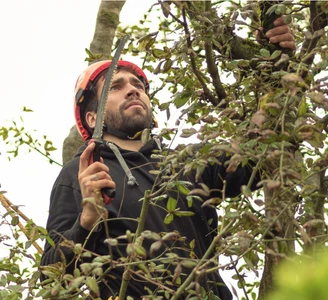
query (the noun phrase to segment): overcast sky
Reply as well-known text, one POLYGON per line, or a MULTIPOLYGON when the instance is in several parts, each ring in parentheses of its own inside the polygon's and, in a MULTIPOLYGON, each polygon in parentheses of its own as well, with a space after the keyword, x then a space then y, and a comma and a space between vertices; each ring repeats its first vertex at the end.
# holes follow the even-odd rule
MULTIPOLYGON (((61 149, 63 140, 67 135, 74 122, 73 111, 73 91, 76 79, 81 71, 87 66, 85 48, 89 48, 93 36, 100 0, 59 0, 55 1, 35 0, 17 0, 13 1, 0 1, 0 11, 1 45, 0 49, 1 67, 1 92, 0 127, 9 125, 12 120, 19 120, 19 116, 23 116, 26 128, 30 130, 38 130, 37 136, 46 134, 58 149, 53 155, 56 160, 61 162, 61 149), (21 109, 25 106, 32 109, 34 113, 22 114, 21 109)), ((0 140, 0 178, 1 190, 7 191, 6 197, 16 205, 22 205, 21 210, 38 225, 45 226, 47 218, 50 191, 54 181, 60 171, 60 167, 48 163, 39 153, 28 153, 26 148, 18 157, 9 162, 7 158, 5 145, 0 140)), ((154 0, 141 0, 135 5, 136 0, 127 0, 123 8, 120 19, 124 24, 135 24, 154 2, 154 0)), ((1 206, 0 212, 5 212, 1 206)))

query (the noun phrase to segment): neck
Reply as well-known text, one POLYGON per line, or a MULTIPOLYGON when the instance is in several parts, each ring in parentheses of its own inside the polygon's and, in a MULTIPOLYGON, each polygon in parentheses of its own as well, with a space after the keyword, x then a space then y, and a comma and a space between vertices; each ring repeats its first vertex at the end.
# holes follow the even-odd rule
POLYGON ((104 133, 103 139, 107 141, 111 142, 115 144, 121 148, 126 150, 135 151, 139 151, 142 146, 142 142, 140 139, 136 140, 131 140, 121 139, 117 137, 107 133, 104 133))

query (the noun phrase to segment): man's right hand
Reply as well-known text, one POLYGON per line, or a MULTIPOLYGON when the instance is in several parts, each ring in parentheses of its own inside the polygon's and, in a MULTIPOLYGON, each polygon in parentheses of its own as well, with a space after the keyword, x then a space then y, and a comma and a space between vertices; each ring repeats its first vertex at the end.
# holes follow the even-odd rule
POLYGON ((78 177, 81 191, 83 208, 80 220, 80 225, 84 228, 90 231, 100 219, 107 217, 107 210, 104 205, 103 199, 101 193, 101 189, 108 187, 109 188, 115 188, 115 183, 109 175, 109 168, 102 162, 95 162, 89 165, 89 161, 95 147, 95 143, 89 144, 80 157, 80 161, 78 177))

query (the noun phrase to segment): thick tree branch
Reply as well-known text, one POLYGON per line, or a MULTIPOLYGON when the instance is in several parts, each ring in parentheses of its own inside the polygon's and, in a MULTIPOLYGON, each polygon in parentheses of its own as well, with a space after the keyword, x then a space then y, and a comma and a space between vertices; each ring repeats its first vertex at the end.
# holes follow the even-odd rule
MULTIPOLYGON (((221 81, 220 78, 217 66, 216 66, 213 55, 213 50, 211 36, 212 34, 205 39, 205 55, 208 68, 208 71, 212 79, 214 88, 219 99, 220 100, 226 98, 226 93, 221 81)), ((211 10, 211 6, 209 2, 207 5, 205 3, 205 8, 207 11, 211 10)))
MULTIPOLYGON (((307 65, 311 65, 313 62, 315 54, 312 50, 315 48, 322 35, 320 34, 319 33, 320 29, 324 29, 324 28, 327 24, 327 20, 323 20, 326 18, 322 18, 322 14, 318 9, 318 1, 311 1, 310 4, 310 25, 309 29, 310 35, 306 36, 299 55, 301 59, 304 57, 303 62, 307 65)), ((305 77, 304 73, 303 75, 302 74, 303 78, 305 77)))
POLYGON ((102 60, 109 59, 111 55, 113 41, 117 27, 119 24, 119 18, 120 12, 122 8, 126 1, 101 1, 98 12, 97 17, 95 30, 94 34, 93 39, 90 45, 90 50, 93 55, 97 56, 91 63, 102 60))
MULTIPOLYGON (((7 210, 8 214, 9 215, 13 218, 15 217, 19 218, 20 217, 21 218, 26 222, 31 224, 31 226, 36 227, 36 226, 25 214, 20 211, 18 207, 14 205, 1 193, 0 194, 0 201, 3 207, 7 210)), ((37 250, 39 254, 43 254, 43 250, 36 241, 33 241, 33 238, 28 232, 24 225, 19 221, 18 220, 17 225, 20 229, 25 235, 28 240, 31 241, 36 250, 37 250)))
MULTIPOLYGON (((91 57, 87 58, 90 64, 102 60, 109 59, 111 55, 113 42, 115 35, 116 30, 119 24, 119 20, 120 12, 122 8, 126 1, 101 1, 98 12, 97 16, 95 29, 93 39, 90 44, 90 52, 91 57)), ((63 150, 62 154, 63 164, 70 160, 75 154, 77 150, 84 142, 75 125, 73 125, 70 130, 69 135, 65 139, 63 143, 63 150)))
MULTIPOLYGON (((196 61, 191 50, 189 54, 190 61, 193 71, 200 83, 204 92, 204 97, 207 99, 215 106, 219 103, 218 99, 214 96, 208 88, 206 83, 203 78, 202 74, 199 71, 196 65, 196 61)), ((183 10, 183 14, 184 22, 183 26, 187 38, 186 38, 188 49, 192 50, 192 43, 190 37, 191 35, 188 28, 185 14, 185 10, 183 10)), ((190 12, 188 9, 188 13, 190 14, 190 12)), ((215 76, 218 76, 218 72, 217 75, 215 76)))

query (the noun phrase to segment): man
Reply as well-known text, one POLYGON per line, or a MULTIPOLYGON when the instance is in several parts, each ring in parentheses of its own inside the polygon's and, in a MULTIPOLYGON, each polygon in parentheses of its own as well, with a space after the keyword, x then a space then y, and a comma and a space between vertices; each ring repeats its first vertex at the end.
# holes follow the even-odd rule
MULTIPOLYGON (((122 277, 129 280, 126 295, 136 299, 141 299, 151 294, 164 299, 175 292, 191 273, 192 268, 188 268, 187 263, 194 263, 202 259, 216 235, 217 213, 215 209, 202 206, 202 201, 194 201, 190 204, 176 182, 189 181, 193 184, 189 189, 196 188, 202 181, 211 190, 219 191, 223 189, 223 180, 225 180, 225 195, 230 198, 240 194, 240 187, 248 182, 251 172, 250 167, 240 168, 235 173, 227 173, 223 164, 208 165, 198 182, 193 175, 187 176, 177 171, 171 185, 167 185, 168 178, 162 175, 169 174, 170 170, 161 169, 160 160, 152 156, 153 152, 161 154, 163 145, 153 135, 144 145, 139 134, 145 129, 151 129, 154 125, 148 93, 148 79, 142 70, 131 62, 120 61, 113 79, 107 102, 103 136, 105 147, 101 154, 102 158, 100 162, 89 163, 96 144, 89 141, 95 126, 97 105, 104 82, 104 76, 111 61, 102 61, 89 66, 80 76, 76 84, 74 104, 76 123, 79 130, 86 143, 78 152, 76 156, 63 167, 52 189, 47 229, 56 246, 46 242, 41 264, 45 266, 61 262, 57 267, 62 267, 66 273, 72 273, 75 268, 86 262, 91 262, 95 256, 109 257, 99 274, 99 268, 91 270, 89 275, 97 278, 102 299, 116 298, 120 291, 122 277), (145 191, 150 191, 151 202, 145 219, 143 240, 141 244, 144 250, 133 252, 131 241, 137 228, 145 191), (166 220, 169 200, 181 211, 188 212, 186 217, 174 217, 171 223, 166 220), (133 267, 128 275, 123 277, 125 257, 133 257, 142 263, 133 267), (110 204, 105 205, 100 193, 106 188, 116 189, 116 196, 110 204), (92 257, 74 254, 70 241, 74 244, 82 244, 83 248, 91 253, 92 257)), ((183 291, 179 299, 184 299, 191 293, 197 294, 201 291, 208 295, 215 295, 222 300, 232 299, 231 294, 215 268, 217 259, 209 255, 206 259, 212 271, 207 274, 201 269, 193 274, 193 284, 183 291)), ((293 48, 294 44, 288 26, 278 19, 276 27, 267 33, 284 47, 293 48)), ((220 196, 220 192, 212 192, 210 197, 220 196)), ((44 273, 49 277, 50 273, 44 273)))

